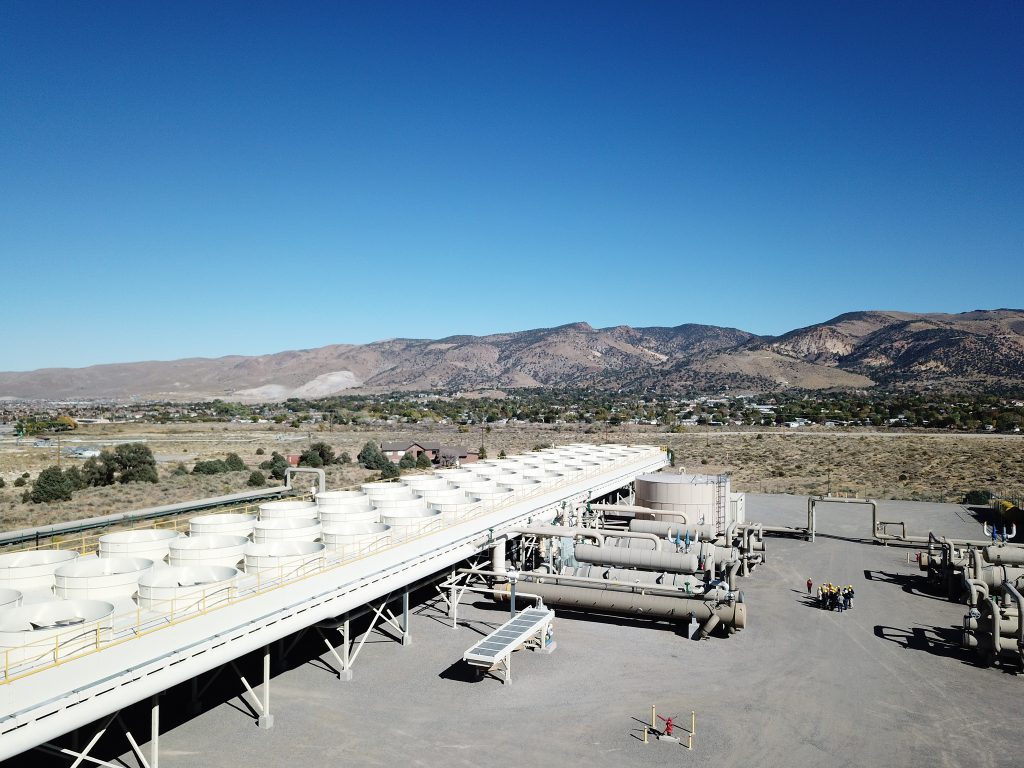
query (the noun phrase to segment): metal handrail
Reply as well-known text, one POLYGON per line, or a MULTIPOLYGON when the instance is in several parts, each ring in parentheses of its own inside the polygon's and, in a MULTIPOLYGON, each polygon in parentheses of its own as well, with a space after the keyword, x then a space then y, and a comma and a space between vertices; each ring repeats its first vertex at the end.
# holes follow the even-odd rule
MULTIPOLYGON (((304 562, 293 570, 264 581, 261 570, 256 572, 256 585, 241 589, 234 583, 226 587, 214 585, 218 592, 227 590, 227 598, 209 603, 207 590, 203 590, 198 599, 180 609, 171 598, 171 612, 163 616, 147 607, 145 618, 140 604, 135 611, 105 617, 86 624, 86 633, 95 633, 94 642, 84 646, 75 645, 73 640, 61 642, 61 631, 43 641, 7 649, 3 653, 4 657, 2 686, 62 664, 72 657, 86 656, 207 614, 220 608, 259 596, 323 573, 335 571, 363 559, 438 532, 448 526, 462 523, 492 513, 555 489, 542 482, 530 492, 494 503, 493 499, 481 503, 479 509, 468 510, 465 516, 446 523, 441 515, 412 536, 392 540, 382 547, 380 541, 368 542, 366 547, 361 546, 352 556, 332 557, 329 565, 326 556, 317 558, 315 568, 306 571, 304 562), (44 650, 29 659, 20 658, 12 668, 10 656, 22 657, 26 649, 45 646, 44 650), (103 640, 101 630, 106 623, 110 624, 108 640, 103 640), (50 659, 49 663, 32 666, 43 659, 50 659), (121 623, 135 617, 132 623, 121 623), (73 646, 69 654, 68 644, 73 646)), ((587 479, 637 461, 639 457, 626 457, 584 473, 560 478, 559 486, 587 479)), ((82 624, 72 630, 78 638, 84 634, 82 624)))

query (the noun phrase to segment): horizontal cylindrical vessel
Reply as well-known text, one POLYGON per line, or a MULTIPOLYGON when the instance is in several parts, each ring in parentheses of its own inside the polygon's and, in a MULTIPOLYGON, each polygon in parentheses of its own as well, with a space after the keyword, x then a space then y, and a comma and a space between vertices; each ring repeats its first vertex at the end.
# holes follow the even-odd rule
POLYGON ((307 541, 277 541, 264 543, 250 543, 244 549, 245 569, 247 573, 267 573, 282 578, 297 577, 314 571, 323 564, 326 548, 323 543, 307 541))
MULTIPOLYGON (((720 602, 694 597, 646 594, 556 583, 542 583, 532 576, 521 574, 517 591, 540 596, 546 605, 560 605, 589 612, 603 612, 678 620, 683 620, 692 616, 703 623, 715 616, 728 627, 738 630, 743 629, 746 623, 746 605, 741 602, 720 602)), ((506 593, 499 593, 499 597, 507 599, 506 593)))
POLYGON ((1024 565, 1024 547, 1000 545, 984 547, 983 554, 986 561, 993 564, 1019 566, 1024 565))
POLYGON ((647 570, 674 573, 691 574, 699 570, 697 555, 649 549, 636 549, 624 547, 603 547, 590 544, 581 543, 574 546, 575 559, 581 562, 613 566, 632 567, 647 570))
POLYGON ((157 563, 162 562, 167 558, 171 541, 181 537, 181 532, 165 529, 139 529, 122 531, 101 535, 98 541, 98 553, 101 558, 116 557, 142 558, 151 560, 157 563))
POLYGON ((110 558, 84 557, 61 566, 55 571, 55 594, 59 597, 67 599, 97 600, 112 601, 124 598, 131 598, 136 592, 139 579, 154 566, 153 560, 141 558, 110 558))
POLYGON ((71 550, 31 550, 0 555, 0 587, 15 589, 23 592, 30 589, 49 589, 54 585, 55 579, 54 574, 58 567, 72 561, 78 557, 78 553, 71 550))
POLYGON ((252 514, 234 513, 236 514, 216 514, 199 516, 191 519, 189 523, 189 532, 193 536, 216 534, 241 536, 250 537, 253 531, 258 518, 252 514))
POLYGON ((286 518, 282 519, 261 520, 257 523, 254 533, 254 542, 261 543, 276 541, 294 540, 301 541, 314 541, 319 538, 321 531, 321 521, 314 519, 304 519, 286 518))
POLYGON ((375 551, 387 545, 391 538, 391 527, 382 523, 350 523, 348 524, 339 524, 324 528, 322 535, 323 540, 327 547, 345 557, 355 557, 375 551))
POLYGON ((216 535, 215 534, 183 538, 173 541, 170 549, 169 561, 172 566, 215 565, 234 567, 243 559, 245 546, 250 542, 246 536, 216 535))
POLYGON ((259 505, 259 520, 284 519, 308 519, 317 516, 317 503, 313 501, 276 501, 259 505))
POLYGON ((240 573, 237 568, 215 565, 173 566, 152 569, 139 580, 138 602, 141 607, 175 616, 207 610, 231 599, 235 582, 240 573))

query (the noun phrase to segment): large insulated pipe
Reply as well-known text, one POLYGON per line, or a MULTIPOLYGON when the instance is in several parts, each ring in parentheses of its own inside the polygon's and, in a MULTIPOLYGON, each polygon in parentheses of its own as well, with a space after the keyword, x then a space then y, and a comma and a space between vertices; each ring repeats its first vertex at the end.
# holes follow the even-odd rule
POLYGON ((290 490, 293 490, 292 481, 292 476, 297 473, 312 473, 316 475, 319 489, 316 493, 323 493, 327 491, 326 474, 323 469, 306 467, 294 467, 288 466, 285 472, 285 487, 290 490))
MULTIPOLYGON (((534 580, 531 576, 522 574, 520 580, 528 583, 525 589, 541 598, 546 605, 557 605, 578 610, 605 612, 636 616, 683 620, 691 616, 705 624, 713 615, 729 629, 740 630, 746 626, 746 607, 744 602, 719 602, 684 596, 671 596, 620 591, 600 588, 545 583, 534 580)), ((496 590, 496 596, 500 598, 508 597, 506 592, 496 590)))
POLYGON ((695 573, 699 568, 698 555, 655 550, 597 546, 582 543, 575 545, 574 552, 575 559, 580 562, 611 566, 631 567, 646 570, 685 574, 695 573))
POLYGON ((598 542, 599 547, 604 545, 604 537, 599 529, 591 529, 574 527, 552 526, 527 526, 529 527, 518 528, 515 532, 511 532, 510 535, 517 535, 521 534, 555 538, 560 537, 581 537, 590 538, 598 542))
POLYGON ((700 525, 685 525, 678 523, 654 520, 631 520, 629 526, 631 532, 654 534, 663 538, 675 539, 676 537, 683 538, 689 537, 692 541, 713 541, 718 538, 718 532, 715 526, 710 524, 700 525))
POLYGON ((1010 547, 1003 545, 990 546, 983 547, 982 552, 985 560, 990 563, 999 565, 1024 566, 1024 548, 1018 547, 1010 547))
POLYGON ((680 511, 662 512, 645 507, 633 505, 619 504, 592 504, 591 508, 596 511, 605 512, 620 513, 616 516, 636 515, 637 514, 652 515, 658 517, 666 517, 671 516, 673 522, 684 524, 688 524, 691 522, 688 514, 680 511))

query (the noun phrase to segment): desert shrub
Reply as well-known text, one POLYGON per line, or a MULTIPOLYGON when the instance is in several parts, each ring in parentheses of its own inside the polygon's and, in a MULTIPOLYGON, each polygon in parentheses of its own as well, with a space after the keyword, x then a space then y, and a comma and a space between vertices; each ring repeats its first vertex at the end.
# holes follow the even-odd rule
POLYGON ((347 465, 351 464, 351 455, 347 452, 342 452, 337 461, 340 465, 347 465))
POLYGON ((226 461, 217 459, 197 462, 193 467, 192 474, 203 475, 212 475, 224 473, 229 471, 226 461))
POLYGON ((228 453, 224 463, 228 467, 228 471, 245 471, 246 466, 240 456, 235 453, 228 453))
POLYGON ((28 484, 24 476, 22 476, 17 478, 14 482, 14 487, 23 487, 28 484))
POLYGON ((57 501, 67 501, 71 500, 74 488, 72 480, 57 466, 51 466, 40 472, 34 483, 29 497, 33 503, 49 503, 57 501))
POLYGON ((265 455, 265 452, 264 448, 260 447, 256 449, 255 454, 255 455, 260 456, 265 455))
POLYGON ((968 492, 964 497, 962 503, 971 506, 982 506, 988 504, 994 496, 990 491, 983 489, 976 489, 968 492))
POLYGON ((247 485, 251 487, 262 487, 266 485, 266 478, 260 471, 253 471, 250 475, 247 481, 247 485))

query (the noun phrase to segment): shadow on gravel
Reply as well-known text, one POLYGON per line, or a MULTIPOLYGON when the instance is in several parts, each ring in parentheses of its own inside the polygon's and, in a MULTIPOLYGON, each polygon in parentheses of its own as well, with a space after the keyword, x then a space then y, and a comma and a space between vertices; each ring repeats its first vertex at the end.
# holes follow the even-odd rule
POLYGON ((949 602, 948 596, 938 594, 924 576, 895 573, 877 570, 864 570, 864 578, 869 581, 895 585, 900 587, 903 592, 916 596, 945 602, 949 602))
POLYGON ((983 666, 974 652, 962 646, 960 641, 962 629, 956 626, 946 627, 931 627, 917 626, 908 630, 876 624, 873 631, 876 637, 894 643, 907 650, 923 651, 932 655, 955 659, 966 665, 975 666, 983 666))
POLYGON ((488 675, 486 671, 470 665, 465 661, 460 659, 452 664, 437 676, 441 679, 465 683, 478 683, 484 680, 488 675))

